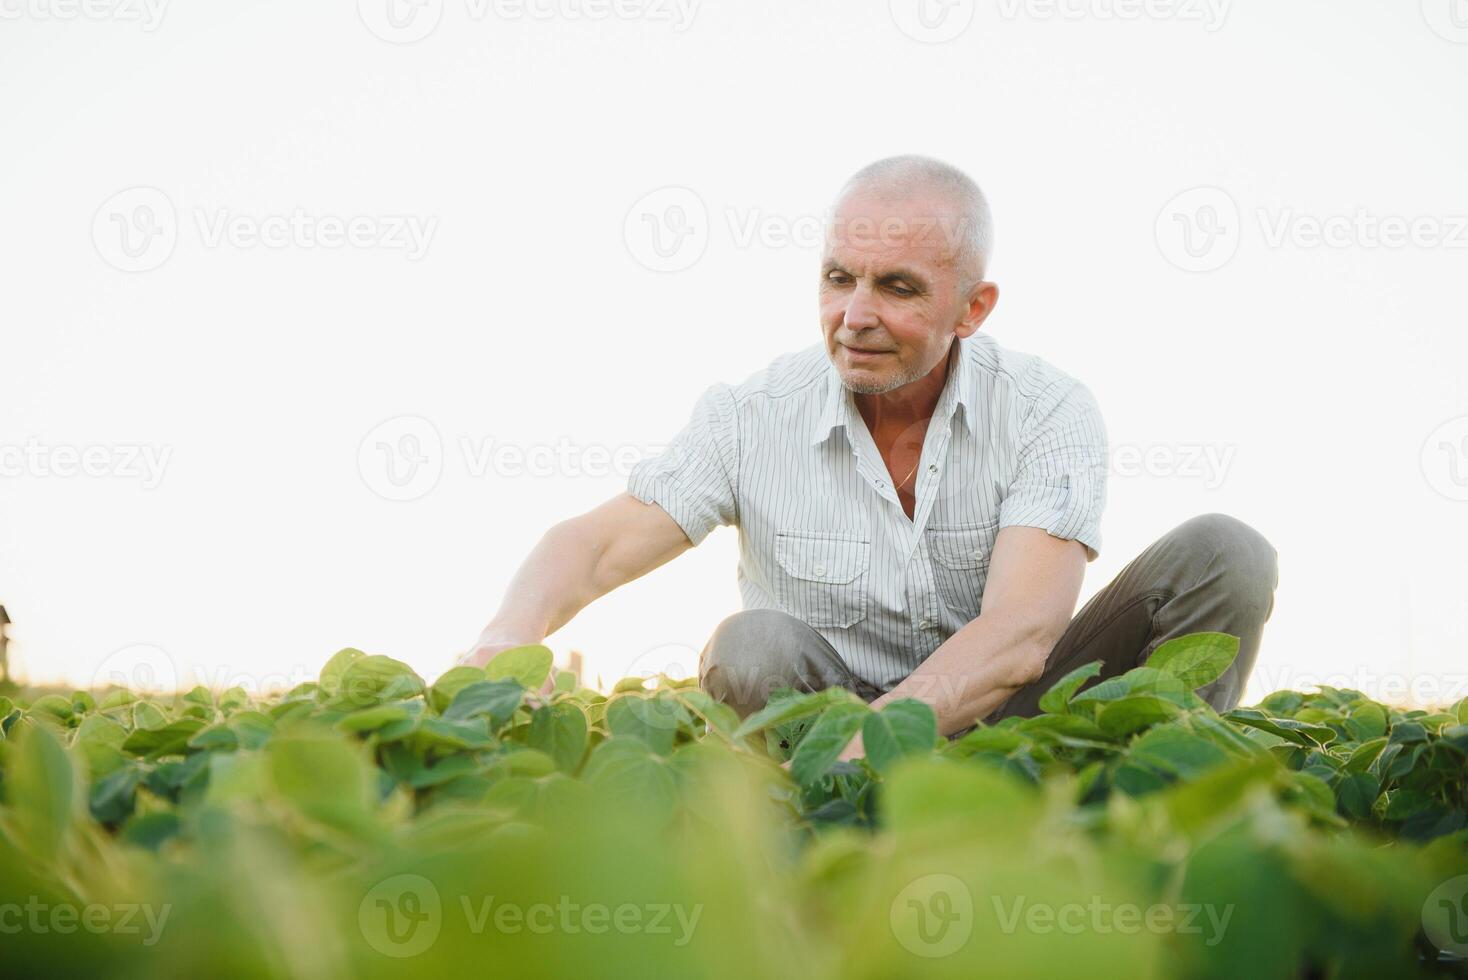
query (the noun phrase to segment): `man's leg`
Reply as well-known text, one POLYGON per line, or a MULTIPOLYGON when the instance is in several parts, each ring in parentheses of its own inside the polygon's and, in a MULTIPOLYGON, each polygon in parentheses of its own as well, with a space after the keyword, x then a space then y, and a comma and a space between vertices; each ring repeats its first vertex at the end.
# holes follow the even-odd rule
POLYGON ((1061 676, 1095 659, 1102 662, 1101 674, 1086 687, 1145 663, 1157 646, 1170 639, 1195 632, 1214 631, 1236 635, 1240 640, 1239 656, 1223 676, 1197 693, 1219 712, 1236 707, 1258 653, 1263 627, 1272 613, 1278 578, 1277 552, 1261 534, 1232 516, 1214 513, 1191 518, 1159 539, 1134 559, 1075 616, 1049 656, 1042 678, 1017 692, 985 721, 992 723, 1012 715, 1028 717, 1039 714, 1038 700, 1061 676))
POLYGON ((730 705, 743 718, 763 707, 774 690, 784 687, 810 692, 841 685, 869 701, 881 694, 852 673, 836 651, 816 630, 795 617, 777 610, 757 609, 735 613, 721 622, 704 648, 700 662, 700 686, 712 696, 730 705))

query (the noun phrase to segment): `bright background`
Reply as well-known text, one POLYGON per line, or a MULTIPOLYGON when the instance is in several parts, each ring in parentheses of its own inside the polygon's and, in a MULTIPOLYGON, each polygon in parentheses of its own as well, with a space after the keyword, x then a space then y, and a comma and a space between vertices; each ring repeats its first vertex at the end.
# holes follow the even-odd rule
MULTIPOLYGON (((84 684, 125 662, 216 683, 296 683, 346 644, 402 658, 432 677, 478 634, 515 567, 546 527, 619 493, 626 477, 595 453, 665 443, 684 423, 698 393, 817 340, 815 225, 847 174, 881 155, 923 151, 965 167, 988 192, 996 217, 1000 307, 985 329, 1081 378, 1101 401, 1115 458, 1100 559, 1089 566, 1082 603, 1154 538, 1196 513, 1226 511, 1264 532, 1281 553, 1281 585, 1249 696, 1326 679, 1399 700, 1447 700, 1468 694, 1468 390, 1463 288, 1468 267, 1468 6, 1457 0, 1154 1, 1142 17, 1128 0, 1067 0, 1062 16, 1040 2, 707 0, 683 11, 653 0, 618 0, 627 18, 566 0, 524 15, 471 0, 428 0, 388 21, 386 3, 173 2, 151 26, 129 0, 103 17, 64 19, 42 0, 3 0, 0 40, 0 454, 0 600, 14 617, 12 663, 22 679, 84 684), (393 247, 333 246, 302 236, 272 248, 210 237, 221 214, 255 223, 299 209, 314 219, 363 217, 386 234, 395 215, 436 224, 421 259, 393 247), (540 476, 475 461, 486 444, 571 449, 540 476), (15 455, 25 445, 105 452, 105 475, 67 475, 15 455), (1355 216, 1422 222, 1418 243, 1374 248, 1355 216), (142 271, 128 271, 117 218, 173 232, 147 241, 142 271), (1353 221, 1339 245, 1271 237, 1340 215, 1353 221), (171 453, 156 487, 123 465, 130 446, 171 453), (414 483, 392 485, 382 444, 423 461, 414 483), (664 260, 651 248, 654 229, 683 247, 664 260), (1191 459, 1203 452, 1228 463, 1210 473, 1191 459), (1149 473, 1130 454, 1153 450, 1149 473)), ((594 605, 549 641, 559 656, 582 649, 591 679, 693 662, 714 624, 737 608, 735 532, 723 529, 696 551, 594 605)))

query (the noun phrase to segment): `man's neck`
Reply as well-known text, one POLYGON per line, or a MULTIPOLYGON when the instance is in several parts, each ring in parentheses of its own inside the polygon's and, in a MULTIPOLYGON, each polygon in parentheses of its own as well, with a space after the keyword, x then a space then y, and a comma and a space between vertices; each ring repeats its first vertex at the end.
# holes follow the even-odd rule
POLYGON ((947 355, 925 376, 891 391, 880 394, 855 394, 854 398, 859 412, 870 430, 875 433, 879 429, 904 429, 931 418, 945 386, 951 362, 958 352, 958 342, 956 337, 951 344, 947 355))

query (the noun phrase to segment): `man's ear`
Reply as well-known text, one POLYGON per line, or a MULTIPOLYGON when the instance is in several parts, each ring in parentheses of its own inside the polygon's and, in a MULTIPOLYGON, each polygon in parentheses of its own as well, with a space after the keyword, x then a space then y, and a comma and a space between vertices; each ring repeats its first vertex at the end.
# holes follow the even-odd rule
POLYGON ((992 282, 980 281, 973 286, 969 293, 965 315, 955 330, 955 335, 961 338, 965 338, 977 332, 996 306, 999 298, 998 285, 992 282))

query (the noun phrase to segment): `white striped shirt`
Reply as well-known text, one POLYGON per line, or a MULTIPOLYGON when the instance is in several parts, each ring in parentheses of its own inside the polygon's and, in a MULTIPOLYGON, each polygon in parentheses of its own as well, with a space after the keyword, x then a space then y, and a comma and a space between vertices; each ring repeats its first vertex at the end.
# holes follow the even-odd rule
POLYGON ((715 526, 736 525, 740 532, 738 579, 745 607, 782 609, 814 627, 834 646, 855 674, 885 692, 906 677, 951 635, 979 614, 992 547, 1000 527, 1032 526, 1085 545, 1089 562, 1098 556, 1108 457, 1107 435, 1098 406, 1088 387, 1034 355, 1008 350, 981 331, 963 340, 927 431, 918 465, 914 517, 908 519, 868 428, 821 343, 780 357, 739 385, 715 384, 702 394, 688 423, 661 455, 638 463, 629 475, 629 494, 664 508, 696 546, 715 526))

